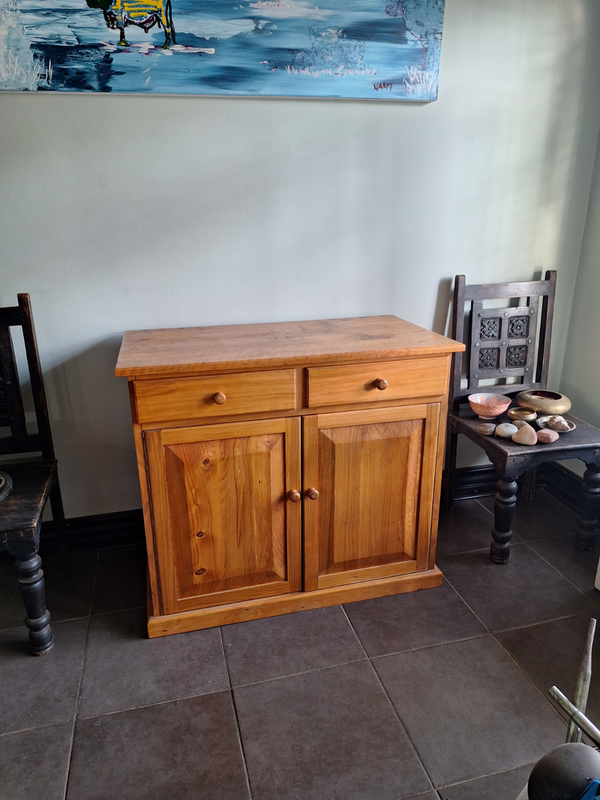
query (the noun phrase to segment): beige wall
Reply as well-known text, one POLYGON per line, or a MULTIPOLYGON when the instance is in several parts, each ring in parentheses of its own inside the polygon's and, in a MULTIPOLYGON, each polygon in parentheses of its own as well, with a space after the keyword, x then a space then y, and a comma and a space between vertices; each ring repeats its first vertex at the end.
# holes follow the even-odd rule
POLYGON ((590 0, 447 0, 439 100, 430 104, 331 101, 21 94, 0 96, 0 305, 12 304, 19 290, 32 294, 68 516, 132 509, 140 504, 125 382, 112 376, 120 339, 124 329, 392 313, 440 331, 445 328, 451 279, 463 271, 472 282, 523 279, 548 268, 560 269, 552 379, 560 381, 600 121, 597 94, 600 76, 600 3, 590 0))

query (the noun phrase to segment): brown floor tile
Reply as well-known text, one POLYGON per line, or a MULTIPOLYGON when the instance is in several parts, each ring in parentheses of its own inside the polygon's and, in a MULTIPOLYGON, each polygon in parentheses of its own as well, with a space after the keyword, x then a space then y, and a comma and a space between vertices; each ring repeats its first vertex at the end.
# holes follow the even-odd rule
POLYGON ((529 765, 524 767, 460 784, 439 790, 440 800, 515 800, 526 785, 533 766, 529 765))
POLYGON ((149 640, 146 629, 146 612, 142 609, 127 611, 91 617, 85 667, 81 690, 80 716, 85 717, 186 697, 220 691, 230 687, 218 628, 149 640))
MULTIPOLYGON (((474 499, 455 501, 453 511, 449 512, 441 510, 440 514, 436 552, 438 557, 477 550, 489 550, 494 519, 493 514, 474 499)), ((516 534, 512 541, 518 541, 516 534)))
POLYGON ((84 648, 88 619, 55 623, 53 627, 55 646, 47 655, 36 657, 27 652, 28 633, 26 628, 0 632, 0 672, 2 687, 2 701, 0 705, 0 733, 27 729, 46 725, 69 722, 74 719, 84 654, 84 648))
POLYGON ((393 703, 435 786, 445 786, 535 762, 550 749, 563 741, 566 729, 549 704, 493 638, 489 636, 375 659, 374 664, 393 703))
POLYGON ((483 635, 487 631, 448 583, 444 582, 439 588, 346 604, 345 610, 367 653, 370 657, 483 635))
MULTIPOLYGON (((577 677, 583 654, 589 626, 590 617, 583 616, 569 618, 501 633, 497 637, 523 668, 544 694, 553 686, 556 685, 569 699, 573 700, 577 677)), ((600 725, 600 681, 597 676, 600 665, 600 630, 597 629, 593 652, 593 673, 587 709, 587 715, 596 726, 600 725)))
POLYGON ((451 584, 490 630, 495 631, 532 624, 571 615, 594 613, 594 604, 539 556, 526 543, 512 546, 509 562, 502 565, 493 563, 486 552, 470 553, 438 559, 438 566, 451 584))
POLYGON ((0 796, 6 800, 18 800, 22 798, 28 798, 48 800, 63 800, 66 787, 71 747, 72 723, 66 723, 7 735, 0 737, 0 796))
POLYGON ((590 551, 577 550, 574 546, 575 536, 560 537, 549 539, 541 539, 530 543, 530 547, 569 580, 595 603, 600 605, 600 592, 594 588, 594 584, 600 556, 600 535, 598 535, 595 547, 590 551))
MULTIPOLYGON (((544 538, 575 534, 576 528, 577 514, 567 506, 544 489, 537 489, 531 502, 522 497, 521 492, 517 496, 517 501, 512 528, 513 532, 520 540, 529 541, 544 538)), ((481 498, 482 504, 493 512, 494 497, 481 498)))
POLYGON ((364 661, 235 689, 234 694, 253 795, 262 800, 366 800, 399 800, 430 791, 431 785, 370 664, 364 661))
POLYGON ((246 684, 363 659, 365 655, 341 607, 337 606, 225 626, 221 629, 232 685, 246 684))
POLYGON ((230 692, 221 693, 161 704, 77 721, 67 799, 72 800, 163 800, 170 798, 185 800, 248 800, 247 785, 230 692))

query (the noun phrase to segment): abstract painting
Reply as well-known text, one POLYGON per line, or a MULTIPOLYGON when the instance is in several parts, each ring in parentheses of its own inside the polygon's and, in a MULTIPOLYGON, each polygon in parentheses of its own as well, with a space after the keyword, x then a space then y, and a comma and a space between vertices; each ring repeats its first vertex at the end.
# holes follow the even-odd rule
POLYGON ((0 0, 0 90, 23 91, 100 92, 382 99, 429 101, 437 99, 440 54, 445 0, 235 0, 0 0))

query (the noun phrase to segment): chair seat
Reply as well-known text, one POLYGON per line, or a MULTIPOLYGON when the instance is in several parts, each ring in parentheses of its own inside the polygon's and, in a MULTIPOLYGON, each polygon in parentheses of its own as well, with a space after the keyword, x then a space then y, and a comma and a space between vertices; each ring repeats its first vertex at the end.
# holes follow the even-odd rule
MULTIPOLYGON (((459 414, 451 412, 449 416, 450 425, 484 449, 486 453, 496 468, 501 474, 517 478, 523 471, 532 469, 541 464, 560 460, 573 459, 591 460, 595 450, 600 449, 600 430, 580 419, 565 413, 564 418, 571 421, 576 425, 575 429, 567 433, 560 434, 558 440, 549 444, 521 445, 511 440, 493 435, 486 436, 478 432, 477 427, 483 422, 466 406, 462 406, 459 414)), ((493 423, 513 422, 504 414, 493 423)))
POLYGON ((13 549, 8 545, 17 539, 30 542, 39 541, 40 520, 56 475, 57 464, 55 460, 30 462, 17 462, 1 465, 0 470, 10 475, 13 482, 13 490, 0 504, 0 549, 13 549))

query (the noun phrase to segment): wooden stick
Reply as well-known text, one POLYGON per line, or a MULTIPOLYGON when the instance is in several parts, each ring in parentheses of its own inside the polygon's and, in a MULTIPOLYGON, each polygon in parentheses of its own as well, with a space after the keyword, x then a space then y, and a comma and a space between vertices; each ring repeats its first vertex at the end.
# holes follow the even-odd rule
POLYGON ((598 747, 600 747, 600 730, 593 725, 586 716, 575 707, 560 691, 555 685, 549 691, 550 696, 559 704, 567 714, 577 725, 593 742, 598 747))
MULTIPOLYGON (((577 709, 585 714, 591 680, 592 666, 592 648, 594 639, 596 624, 596 619, 592 618, 590 621, 586 645, 580 667, 574 697, 574 704, 577 709)), ((576 724, 572 718, 568 728, 566 742, 580 742, 581 738, 581 730, 576 724)))

